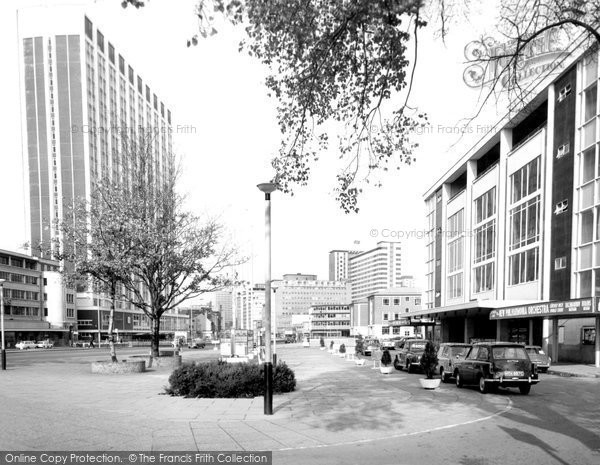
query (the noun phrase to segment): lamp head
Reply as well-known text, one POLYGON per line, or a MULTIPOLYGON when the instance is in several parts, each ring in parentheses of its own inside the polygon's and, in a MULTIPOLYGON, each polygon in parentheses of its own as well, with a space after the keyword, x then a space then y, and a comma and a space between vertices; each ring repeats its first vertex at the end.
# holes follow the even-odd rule
POLYGON ((267 183, 262 183, 257 185, 258 189, 262 192, 266 194, 269 194, 277 190, 277 185, 274 183, 269 182, 267 183))

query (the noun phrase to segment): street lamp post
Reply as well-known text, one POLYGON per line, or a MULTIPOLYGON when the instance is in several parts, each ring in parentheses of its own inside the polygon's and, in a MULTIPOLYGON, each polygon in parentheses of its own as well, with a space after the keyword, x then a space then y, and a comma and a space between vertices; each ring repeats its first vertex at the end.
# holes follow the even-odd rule
POLYGON ((6 354, 5 342, 4 319, 4 284, 5 280, 0 278, 0 320, 1 342, 1 360, 2 370, 6 370, 6 354))
POLYGON ((265 380, 264 415, 273 415, 273 409, 272 403, 273 393, 273 369, 271 339, 271 201, 270 196, 277 188, 274 183, 262 183, 257 186, 259 190, 265 194, 265 234, 266 256, 265 281, 265 313, 264 317, 265 337, 265 361, 264 366, 265 380))

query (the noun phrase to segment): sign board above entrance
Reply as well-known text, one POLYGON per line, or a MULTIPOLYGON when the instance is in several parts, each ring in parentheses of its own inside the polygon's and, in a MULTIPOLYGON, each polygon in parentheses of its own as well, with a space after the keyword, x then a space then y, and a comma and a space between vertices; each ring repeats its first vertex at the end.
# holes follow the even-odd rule
POLYGON ((585 298, 565 301, 546 302, 522 306, 508 307, 490 311, 490 320, 540 317, 579 317, 594 316, 598 314, 598 298, 585 298))

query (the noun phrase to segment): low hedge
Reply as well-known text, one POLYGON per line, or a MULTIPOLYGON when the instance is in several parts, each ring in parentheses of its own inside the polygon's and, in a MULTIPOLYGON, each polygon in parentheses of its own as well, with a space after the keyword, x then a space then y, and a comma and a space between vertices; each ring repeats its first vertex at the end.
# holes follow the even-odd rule
MULTIPOLYGON (((173 396, 178 396, 198 398, 250 398, 264 395, 264 370, 263 365, 244 363, 231 364, 219 361, 198 363, 191 365, 185 365, 175 370, 169 378, 170 387, 165 388, 166 393, 173 396)), ((279 362, 274 370, 274 393, 282 393, 294 391, 296 385, 295 374, 284 362, 279 362)))

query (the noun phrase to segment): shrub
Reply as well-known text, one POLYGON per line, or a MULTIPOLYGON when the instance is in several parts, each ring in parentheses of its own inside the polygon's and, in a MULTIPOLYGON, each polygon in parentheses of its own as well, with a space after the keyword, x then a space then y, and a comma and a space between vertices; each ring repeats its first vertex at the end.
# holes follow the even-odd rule
POLYGON ((390 365, 392 362, 391 356, 389 350, 384 350, 381 359, 381 364, 386 367, 390 365))
MULTIPOLYGON (((250 363, 230 364, 219 361, 217 362, 207 362, 190 365, 185 365, 175 370, 169 378, 170 387, 165 388, 166 393, 175 396, 212 398, 219 397, 231 398, 248 397, 255 397, 264 395, 264 366, 250 363)), ((296 385, 295 374, 284 362, 280 362, 274 369, 274 393, 281 393, 294 391, 296 385)))
POLYGON ((433 379, 438 362, 437 352, 434 343, 428 340, 423 354, 420 360, 420 365, 426 375, 427 379, 433 379))
POLYGON ((364 341, 362 335, 358 335, 356 339, 355 352, 357 355, 361 355, 364 354, 364 341))
POLYGON ((343 353, 342 354, 346 352, 346 349, 345 344, 341 344, 339 348, 339 353, 343 353))
POLYGON ((325 342, 323 337, 321 337, 320 340, 320 347, 325 347, 325 342))

